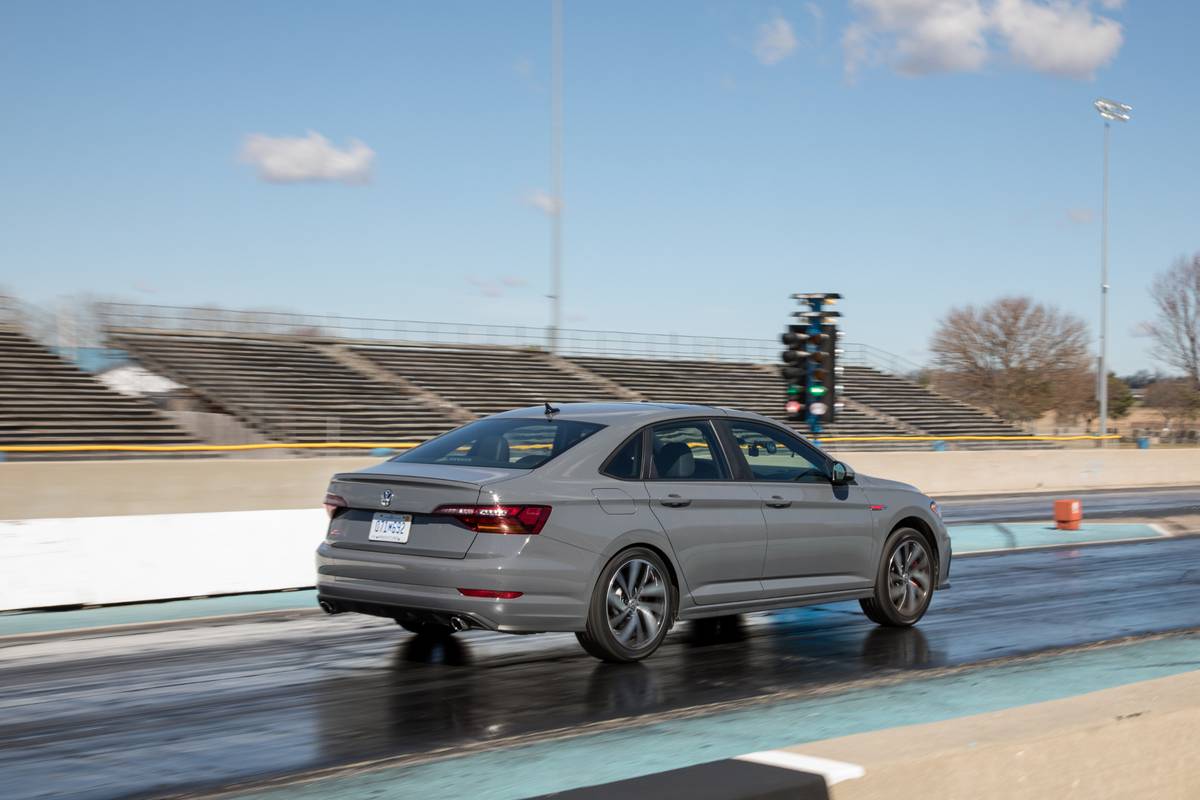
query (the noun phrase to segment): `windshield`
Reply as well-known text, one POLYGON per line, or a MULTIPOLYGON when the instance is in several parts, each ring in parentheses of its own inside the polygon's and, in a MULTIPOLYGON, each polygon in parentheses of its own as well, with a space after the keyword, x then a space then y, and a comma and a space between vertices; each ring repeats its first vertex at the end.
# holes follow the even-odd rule
POLYGON ((533 469, 555 457, 605 426, 594 423, 569 420, 507 418, 492 418, 474 422, 425 443, 390 460, 398 462, 428 464, 446 464, 494 468, 533 469))

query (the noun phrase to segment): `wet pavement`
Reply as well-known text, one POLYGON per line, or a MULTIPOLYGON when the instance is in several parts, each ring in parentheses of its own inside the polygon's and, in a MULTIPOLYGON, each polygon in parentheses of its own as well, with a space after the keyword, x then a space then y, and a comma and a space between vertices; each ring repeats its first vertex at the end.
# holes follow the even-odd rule
POLYGON ((9 798, 154 796, 390 756, 418 756, 529 735, 778 694, 801 695, 836 692, 843 685, 1120 638, 1200 626, 1200 538, 966 558, 953 565, 953 589, 940 593, 919 628, 889 631, 870 624, 852 603, 749 616, 723 631, 680 625, 657 655, 640 665, 604 665, 582 654, 570 635, 515 637, 473 632, 443 643, 412 637, 389 622, 347 615, 329 618, 300 613, 203 622, 160 630, 87 631, 5 643, 0 652, 0 797, 9 798))

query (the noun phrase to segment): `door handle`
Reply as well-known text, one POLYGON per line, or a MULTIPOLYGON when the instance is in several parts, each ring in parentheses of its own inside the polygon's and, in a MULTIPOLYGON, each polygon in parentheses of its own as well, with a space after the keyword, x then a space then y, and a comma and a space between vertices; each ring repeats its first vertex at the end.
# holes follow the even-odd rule
POLYGON ((769 500, 764 503, 767 507, 780 509, 790 507, 793 502, 789 500, 786 500, 779 496, 772 496, 769 500))
POLYGON ((690 506, 691 501, 676 494, 669 494, 666 499, 660 500, 661 505, 674 508, 690 506))

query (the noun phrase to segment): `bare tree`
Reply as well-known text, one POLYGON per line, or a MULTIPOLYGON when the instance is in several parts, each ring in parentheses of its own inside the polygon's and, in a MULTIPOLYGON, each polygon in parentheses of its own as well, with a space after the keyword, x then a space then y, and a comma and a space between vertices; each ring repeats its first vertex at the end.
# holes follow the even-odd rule
POLYGON ((1186 427, 1187 423, 1193 422, 1200 414, 1200 392, 1186 379, 1178 380, 1160 380, 1147 387, 1144 398, 1144 405, 1157 411, 1162 418, 1164 428, 1186 427))
MULTIPOLYGON (((1096 393, 1097 384, 1095 370, 1078 370, 1066 376, 1055 386, 1053 411, 1057 424, 1073 424, 1083 419, 1089 431, 1099 415, 1099 402, 1096 393)), ((1131 412, 1135 399, 1129 385, 1110 371, 1108 378, 1108 415, 1110 419, 1122 419, 1131 412)))
POLYGON ((979 308, 972 306, 952 308, 939 323, 931 344, 936 372, 933 383, 941 391, 989 410, 1007 420, 1026 421, 1036 419, 1062 401, 1080 410, 1086 405, 1086 391, 1080 391, 1092 373, 1088 351, 1089 334, 1086 323, 1078 317, 1025 297, 1005 297, 979 308))
POLYGON ((1191 380, 1194 386, 1200 386, 1200 252, 1188 260, 1182 257, 1169 269, 1156 277, 1149 291, 1159 313, 1157 319, 1144 325, 1144 330, 1154 341, 1154 356, 1163 362, 1184 372, 1191 380))

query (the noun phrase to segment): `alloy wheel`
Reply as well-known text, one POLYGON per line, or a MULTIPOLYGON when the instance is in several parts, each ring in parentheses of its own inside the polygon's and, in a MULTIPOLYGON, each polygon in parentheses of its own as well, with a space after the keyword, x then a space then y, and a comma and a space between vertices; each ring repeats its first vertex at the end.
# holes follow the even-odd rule
POLYGON ((908 539, 903 541, 895 548, 889 561, 888 574, 888 586, 889 598, 894 609, 902 615, 910 616, 921 610, 932 588, 931 560, 925 546, 915 539, 908 539))
POLYGON ((664 579, 656 566, 641 558, 631 558, 620 566, 613 575, 607 588, 607 617, 610 630, 617 641, 624 647, 635 650, 651 645, 656 639, 666 619, 666 603, 667 593, 664 579))

